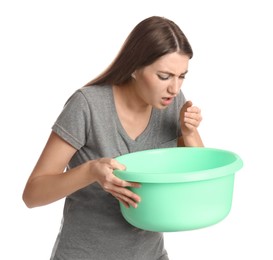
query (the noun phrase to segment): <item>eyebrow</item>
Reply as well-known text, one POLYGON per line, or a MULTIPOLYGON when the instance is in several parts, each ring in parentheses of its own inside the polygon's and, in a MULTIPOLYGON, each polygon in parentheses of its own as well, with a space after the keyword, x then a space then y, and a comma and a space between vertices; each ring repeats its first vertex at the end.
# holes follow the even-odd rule
MULTIPOLYGON (((174 76, 176 75, 172 73, 167 71, 157 71, 160 73, 168 74, 172 76, 174 76)), ((179 76, 182 76, 183 74, 183 76, 187 74, 188 72, 188 70, 186 70, 186 71, 180 74, 179 76)))

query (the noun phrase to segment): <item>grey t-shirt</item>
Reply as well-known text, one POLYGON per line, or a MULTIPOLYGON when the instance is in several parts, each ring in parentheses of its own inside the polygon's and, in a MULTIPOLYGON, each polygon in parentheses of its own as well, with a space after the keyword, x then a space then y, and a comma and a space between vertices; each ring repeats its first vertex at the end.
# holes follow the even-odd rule
MULTIPOLYGON (((179 121, 179 114, 181 106, 185 103, 185 99, 181 91, 170 106, 163 110, 153 109, 148 126, 136 140, 132 140, 127 134, 120 122, 115 107, 112 86, 94 86, 80 88, 68 99, 61 113, 54 124, 52 130, 78 150, 69 163, 68 170, 89 160, 105 157, 110 157, 114 158, 120 155, 137 151, 157 148, 172 147, 177 146, 177 138, 181 133, 179 121)), ((130 225, 121 215, 118 201, 110 194, 104 191, 96 182, 95 183, 77 191, 66 198, 64 207, 62 225, 52 253, 51 260, 58 260, 62 259, 69 260, 129 260, 147 260, 168 259, 167 253, 164 247, 163 233, 144 231, 130 225)))

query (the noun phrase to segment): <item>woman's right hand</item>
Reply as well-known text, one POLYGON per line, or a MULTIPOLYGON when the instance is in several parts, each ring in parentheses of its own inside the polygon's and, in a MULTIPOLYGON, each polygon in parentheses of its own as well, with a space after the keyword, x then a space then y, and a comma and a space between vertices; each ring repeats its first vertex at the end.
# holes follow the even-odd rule
POLYGON ((110 158, 100 158, 102 159, 92 160, 90 166, 92 167, 91 171, 95 176, 96 180, 105 191, 111 194, 122 203, 126 207, 132 206, 136 208, 141 199, 139 196, 125 187, 130 187, 139 188, 141 184, 133 182, 129 182, 120 179, 113 174, 113 170, 117 169, 120 170, 125 170, 126 167, 118 162, 117 160, 110 158))

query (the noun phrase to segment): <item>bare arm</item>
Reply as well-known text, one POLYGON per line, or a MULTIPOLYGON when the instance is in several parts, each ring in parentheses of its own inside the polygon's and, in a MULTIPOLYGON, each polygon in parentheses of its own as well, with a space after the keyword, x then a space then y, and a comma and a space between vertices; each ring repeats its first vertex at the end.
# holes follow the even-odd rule
POLYGON ((121 180, 114 176, 113 169, 124 169, 124 166, 120 164, 115 160, 110 158, 105 158, 89 161, 64 173, 65 168, 76 151, 76 149, 62 139, 56 134, 52 132, 44 149, 26 184, 23 194, 23 200, 28 207, 35 207, 48 204, 63 198, 80 189, 85 187, 90 184, 97 182, 101 185, 104 190, 113 194, 118 199, 126 205, 136 206, 136 201, 141 200, 138 196, 125 188, 129 186, 138 187, 139 185, 135 183, 131 183, 121 180))
POLYGON ((204 147, 204 145, 197 128, 202 120, 201 112, 199 108, 194 106, 192 106, 192 102, 191 101, 187 101, 182 108, 180 112, 180 120, 182 132, 182 136, 179 138, 178 142, 178 146, 200 147, 204 147))

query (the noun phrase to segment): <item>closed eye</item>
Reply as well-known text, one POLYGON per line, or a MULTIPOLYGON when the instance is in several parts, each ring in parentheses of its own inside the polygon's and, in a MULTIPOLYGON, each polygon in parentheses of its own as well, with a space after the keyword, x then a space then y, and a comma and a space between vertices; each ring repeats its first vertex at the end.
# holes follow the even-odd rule
POLYGON ((170 77, 170 75, 165 75, 157 74, 158 78, 162 80, 168 80, 170 77))
MULTIPOLYGON (((175 74, 163 72, 159 72, 157 75, 160 80, 167 80, 176 75, 173 75, 175 74)), ((185 77, 188 71, 186 71, 177 77, 180 79, 185 79, 185 77)))

